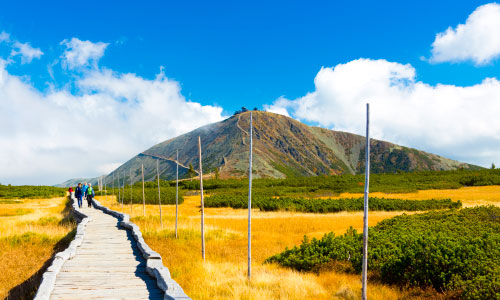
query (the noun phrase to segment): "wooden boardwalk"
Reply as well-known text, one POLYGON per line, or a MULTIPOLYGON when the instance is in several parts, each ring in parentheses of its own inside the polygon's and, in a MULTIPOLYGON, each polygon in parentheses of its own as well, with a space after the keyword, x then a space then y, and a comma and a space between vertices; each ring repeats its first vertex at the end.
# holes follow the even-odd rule
POLYGON ((118 227, 118 220, 114 217, 94 208, 87 208, 85 203, 81 211, 93 219, 87 224, 82 245, 78 248, 74 258, 66 261, 57 275, 55 285, 50 298, 51 299, 164 299, 164 294, 157 286, 155 280, 146 273, 146 262, 142 256, 130 231, 125 230, 118 227))

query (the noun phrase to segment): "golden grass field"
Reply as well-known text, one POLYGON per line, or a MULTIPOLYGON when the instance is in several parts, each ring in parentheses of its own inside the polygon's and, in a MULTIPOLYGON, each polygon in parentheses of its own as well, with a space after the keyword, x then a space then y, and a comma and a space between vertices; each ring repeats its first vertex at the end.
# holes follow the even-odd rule
MULTIPOLYGON (((477 187, 465 187, 458 189, 432 190, 423 190, 412 193, 382 193, 378 192, 370 193, 370 197, 379 197, 403 199, 413 200, 426 199, 445 199, 449 198, 453 200, 460 200, 464 207, 468 207, 482 205, 493 205, 500 206, 500 186, 481 186, 477 187)), ((327 198, 354 198, 363 197, 363 194, 357 193, 343 193, 336 197, 324 197, 327 198)))
MULTIPOLYGON (((339 299, 360 298, 361 281, 359 275, 330 272, 324 272, 320 274, 301 273, 274 265, 263 264, 264 260, 268 257, 300 243, 304 235, 311 237, 320 237, 329 232, 342 234, 351 226, 360 231, 362 230, 362 212, 346 212, 327 214, 319 214, 284 212, 261 212, 257 209, 252 211, 252 244, 253 274, 251 282, 246 280, 247 260, 247 211, 228 208, 205 208, 206 261, 202 262, 201 256, 199 196, 186 196, 184 203, 179 206, 179 239, 175 239, 174 231, 175 213, 175 205, 162 205, 164 229, 160 229, 159 210, 158 205, 146 205, 146 217, 144 217, 142 205, 125 205, 123 208, 108 195, 107 200, 103 197, 98 197, 103 203, 115 210, 131 214, 132 219, 141 229, 146 241, 153 249, 161 254, 173 277, 193 299, 339 299)), ((378 197, 412 199, 450 198, 454 200, 460 200, 467 206, 489 204, 500 205, 500 185, 487 187, 472 187, 450 190, 428 190, 405 194, 370 193, 370 196, 378 197)), ((373 299, 395 299, 400 298, 421 299, 423 293, 412 291, 402 291, 398 288, 381 284, 371 283, 368 288, 368 298, 373 299)), ((383 219, 389 218, 404 212, 370 212, 369 225, 373 226, 383 219)), ((338 197, 360 197, 362 194, 343 194, 338 197)))
MULTIPOLYGON (((328 214, 315 214, 284 212, 262 212, 253 209, 252 222, 252 238, 253 276, 250 283, 246 279, 247 241, 247 211, 228 208, 205 208, 206 240, 206 262, 201 261, 199 196, 186 196, 184 203, 179 206, 179 240, 174 237, 175 205, 162 206, 164 230, 160 228, 159 210, 157 205, 147 205, 144 218, 142 205, 124 206, 123 211, 131 214, 133 222, 140 226, 146 240, 153 249, 161 254, 172 275, 193 299, 356 299, 360 297, 360 275, 331 272, 324 272, 318 275, 310 273, 301 273, 274 265, 262 264, 266 258, 300 243, 304 235, 319 237, 328 232, 344 233, 350 226, 362 230, 362 212, 347 212, 328 214)), ((53 199, 0 200, 0 299, 6 298, 10 290, 17 286, 16 292, 19 296, 19 284, 24 282, 22 294, 32 295, 38 283, 36 274, 57 250, 53 248, 64 248, 75 223, 63 222, 66 197, 53 199)), ((370 193, 374 197, 412 199, 449 198, 462 201, 465 206, 493 204, 500 205, 500 186, 472 187, 449 190, 428 190, 404 194, 370 193)), ((396 287, 370 282, 368 289, 369 299, 422 299, 423 292, 401 290, 396 287)), ((399 212, 370 212, 370 227, 382 220, 403 213, 399 212)), ((111 197, 97 197, 104 205, 121 212, 123 208, 111 197)), ((359 197, 363 194, 342 194, 337 197, 359 197)), ((14 296, 10 299, 20 299, 14 296)))
POLYGON ((68 234, 73 230, 75 224, 69 221, 63 222, 66 197, 47 199, 4 200, 0 201, 0 299, 7 298, 10 290, 17 286, 8 299, 32 299, 34 292, 39 283, 39 271, 55 252, 62 250, 54 248, 64 248, 66 244, 60 242, 64 237, 71 238, 68 234))

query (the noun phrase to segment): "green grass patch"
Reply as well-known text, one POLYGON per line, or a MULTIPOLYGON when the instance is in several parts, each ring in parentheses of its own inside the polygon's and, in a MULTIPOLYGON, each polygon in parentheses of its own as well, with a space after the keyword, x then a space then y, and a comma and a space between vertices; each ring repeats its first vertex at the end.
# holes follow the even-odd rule
POLYGON ((58 197, 62 197, 66 195, 66 188, 62 188, 47 186, 23 186, 1 185, 0 183, 0 199, 22 199, 26 198, 35 199, 51 198, 58 197))
MULTIPOLYGON (((500 185, 500 169, 484 169, 478 170, 433 171, 417 172, 407 172, 376 174, 371 174, 370 181, 370 192, 401 193, 415 192, 419 190, 438 189, 456 189, 468 186, 479 186, 500 185)), ((364 175, 341 175, 337 176, 321 176, 301 177, 295 176, 284 179, 258 178, 253 180, 253 194, 261 196, 282 196, 305 197, 314 197, 323 191, 327 191, 338 194, 346 192, 355 193, 362 193, 364 188, 364 175)), ((246 194, 248 190, 248 179, 227 179, 225 180, 204 180, 204 189, 211 194, 246 194)), ((190 181, 186 180, 179 183, 179 187, 185 190, 199 190, 199 180, 190 181)), ((170 186, 174 186, 176 182, 164 182, 170 186)))
MULTIPOLYGON (((252 198, 252 208, 258 208, 262 211, 290 211, 314 213, 331 213, 343 211, 362 211, 364 206, 364 198, 322 199, 314 199, 283 197, 278 198, 274 197, 262 197, 258 196, 252 198)), ((450 199, 409 200, 378 198, 369 198, 369 207, 371 211, 422 211, 438 209, 456 208, 460 208, 462 205, 460 201, 454 202, 450 199)), ((215 195, 205 198, 205 207, 221 207, 244 208, 248 208, 248 199, 246 195, 215 195)))
MULTIPOLYGON (((131 199, 133 204, 143 204, 142 181, 133 185, 131 190, 130 185, 126 185, 120 192, 120 194, 123 198, 124 203, 130 203, 131 199)), ((175 204, 175 195, 176 197, 175 182, 172 187, 170 182, 161 180, 160 186, 161 194, 161 200, 162 204, 175 204)), ((146 204, 158 204, 158 187, 156 182, 146 182, 144 191, 146 204)), ((184 202, 184 196, 185 190, 179 188, 178 203, 181 204, 184 202)), ((107 194, 103 191, 96 191, 96 195, 111 195, 113 192, 112 188, 108 187, 107 194)), ((114 195, 118 197, 119 193, 117 188, 114 189, 114 195)))

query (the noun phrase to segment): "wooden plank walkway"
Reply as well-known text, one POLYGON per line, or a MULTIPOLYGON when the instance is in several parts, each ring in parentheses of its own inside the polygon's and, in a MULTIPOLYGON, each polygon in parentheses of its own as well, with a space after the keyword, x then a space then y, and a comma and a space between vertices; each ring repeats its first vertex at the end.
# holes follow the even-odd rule
POLYGON ((155 280, 146 273, 146 262, 142 256, 131 233, 118 227, 118 220, 114 217, 94 208, 88 208, 85 202, 81 211, 93 219, 87 224, 82 245, 77 249, 75 257, 65 262, 56 278, 56 283, 49 299, 163 299, 164 294, 157 286, 155 280))

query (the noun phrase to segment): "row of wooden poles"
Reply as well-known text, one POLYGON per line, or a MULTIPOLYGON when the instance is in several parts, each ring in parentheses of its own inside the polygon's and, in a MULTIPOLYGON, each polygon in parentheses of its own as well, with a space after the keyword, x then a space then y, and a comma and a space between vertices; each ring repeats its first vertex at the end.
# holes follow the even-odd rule
MULTIPOLYGON (((366 107, 366 150, 365 179, 364 202, 363 235, 363 250, 362 273, 362 299, 367 300, 367 263, 368 241, 368 205, 369 185, 370 163, 370 149, 369 126, 369 105, 367 102, 366 107)), ((248 268, 247 275, 250 280, 251 277, 251 217, 252 187, 252 171, 253 149, 253 123, 252 112, 250 112, 249 141, 249 171, 248 176, 249 180, 248 199, 248 268)), ((200 191, 201 217, 201 252, 203 260, 205 261, 205 247, 204 224, 204 204, 203 181, 201 146, 201 139, 199 135, 198 140, 200 191)), ((176 199, 175 222, 175 237, 178 238, 178 234, 177 230, 178 226, 178 172, 179 168, 178 157, 178 150, 176 153, 176 199)), ((157 172, 158 198, 161 228, 163 229, 161 202, 159 170, 159 164, 157 159, 157 172)), ((143 210, 144 216, 146 215, 144 185, 144 165, 142 165, 143 210)), ((125 189, 125 176, 123 176, 123 192, 119 186, 119 201, 121 198, 122 211, 125 189)), ((131 194, 130 203, 132 212, 132 171, 130 168, 130 188, 131 194)), ((99 185, 102 191, 103 181, 101 177, 99 185)), ((113 174, 113 196, 114 194, 114 172, 113 174)), ((120 182, 119 173, 118 175, 118 182, 120 182)), ((105 185, 104 189, 107 193, 105 185)))
MULTIPOLYGON (((178 150, 176 156, 176 206, 175 229, 175 237, 178 237, 178 177, 178 150)), ((122 212, 124 208, 125 188, 125 174, 123 177, 123 184, 120 184, 120 178, 118 172, 118 200, 121 204, 122 212)), ((159 173, 159 160, 157 160, 157 176, 158 196, 161 228, 163 229, 162 215, 161 200, 161 195, 159 173)), ((144 166, 142 163, 141 167, 142 175, 142 188, 143 210, 143 215, 146 216, 145 194, 144 171, 144 166)), ((101 176, 98 181, 99 190, 104 190, 106 199, 107 201, 107 185, 101 176)), ((133 207, 132 184, 133 186, 132 177, 132 169, 130 169, 129 180, 130 178, 130 205, 131 213, 133 207)), ((115 181, 113 172, 112 186, 113 192, 112 191, 113 196, 115 195, 114 190, 114 185, 115 181)), ((199 141, 201 146, 200 139, 199 141)))

